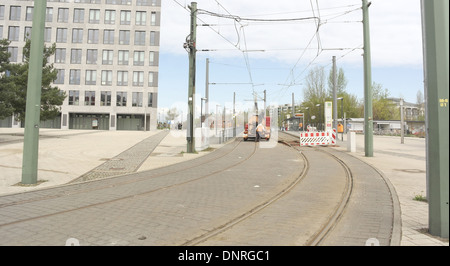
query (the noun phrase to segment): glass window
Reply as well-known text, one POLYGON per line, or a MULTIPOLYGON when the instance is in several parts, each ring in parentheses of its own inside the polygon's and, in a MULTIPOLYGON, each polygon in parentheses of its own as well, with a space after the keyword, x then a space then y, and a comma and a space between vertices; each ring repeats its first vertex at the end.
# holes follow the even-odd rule
POLYGON ((8 39, 8 40, 13 41, 19 41, 19 37, 20 27, 18 26, 9 26, 8 39))
POLYGON ((74 11, 74 15, 73 22, 76 23, 84 23, 84 16, 85 10, 83 9, 75 8, 74 11))
POLYGON ((117 86, 128 86, 128 71, 118 71, 117 74, 117 86))
POLYGON ((67 28, 57 28, 56 42, 59 43, 66 43, 67 41, 67 28))
POLYGON ((157 106, 157 93, 148 93, 148 107, 151 107, 156 108, 157 106))
POLYGON ((145 26, 146 24, 146 18, 147 12, 143 11, 137 11, 136 14, 135 22, 137 26, 138 25, 145 26))
POLYGON ((66 55, 66 49, 64 48, 56 48, 55 55, 55 63, 65 63, 66 59, 65 61, 66 55))
POLYGON ((82 50, 83 49, 71 49, 71 64, 81 64, 82 50))
POLYGON ((51 42, 51 38, 52 28, 48 27, 47 26, 44 30, 44 41, 47 42, 51 42))
POLYGON ((151 87, 157 87, 158 81, 158 73, 156 72, 149 72, 148 82, 148 86, 151 87))
POLYGON ((53 8, 51 7, 47 7, 46 10, 46 22, 52 22, 53 20, 53 8))
POLYGON ((142 107, 143 105, 142 106, 143 98, 143 93, 141 92, 133 92, 132 95, 132 106, 135 107, 142 107))
POLYGON ((128 10, 124 11, 122 9, 121 13, 120 22, 121 25, 130 25, 131 23, 131 11, 126 11, 128 10))
POLYGON ((123 30, 119 31, 119 44, 124 45, 129 45, 130 43, 130 31, 128 30, 123 30))
POLYGON ((95 49, 88 49, 87 52, 87 56, 86 63, 89 64, 97 64, 98 51, 95 49))
POLYGON ((115 10, 106 10, 105 13, 105 19, 104 23, 107 24, 115 24, 115 20, 116 12, 115 10))
POLYGON ((99 30, 97 29, 89 29, 88 32, 88 44, 98 44, 99 38, 99 30))
POLYGON ((117 92, 117 97, 116 106, 122 106, 126 107, 127 103, 127 92, 117 92))
POLYGON ((12 62, 17 62, 18 60, 18 47, 8 47, 8 53, 10 53, 10 56, 9 61, 12 62))
POLYGON ((70 71, 69 84, 74 85, 80 85, 81 74, 81 70, 77 69, 71 69, 70 71))
POLYGON ((104 30, 104 37, 103 44, 114 44, 114 30, 104 30))
POLYGON ((100 106, 111 106, 111 91, 101 91, 101 99, 100 106))
POLYGON ((21 7, 19 6, 11 6, 10 8, 10 12, 9 19, 13 21, 20 21, 21 9, 21 7))
POLYGON ((145 40, 146 32, 144 31, 136 31, 135 34, 135 43, 133 44, 138 45, 145 45, 145 40))
POLYGON ((85 106, 95 106, 95 91, 85 91, 85 106))
POLYGON ((83 41, 83 29, 73 29, 72 32, 72 43, 82 43, 83 41))
POLYGON ((103 70, 102 73, 102 85, 112 85, 112 71, 110 70, 103 70))
POLYGON ((66 23, 68 22, 69 10, 68 8, 58 8, 58 20, 56 21, 60 22, 64 22, 66 23))
POLYGON ((86 70, 85 84, 88 85, 96 85, 97 71, 95 70, 86 70))
POLYGON ((112 65, 113 63, 113 50, 103 50, 102 63, 104 65, 112 65))
POLYGON ((75 90, 69 90, 69 94, 68 103, 70 105, 79 105, 79 91, 75 90))
POLYGON ((32 21, 33 19, 33 7, 26 7, 26 21, 32 21))
POLYGON ((29 27, 25 27, 24 34, 24 41, 28 40, 26 39, 31 39, 31 29, 33 28, 29 27))
POLYGON ((118 53, 118 64, 121 65, 128 65, 129 63, 129 51, 121 50, 118 53))
POLYGON ((135 51, 134 53, 134 57, 133 64, 136 66, 142 66, 144 65, 145 57, 145 52, 143 51, 135 51))
POLYGON ((4 20, 5 8, 5 6, 4 5, 0 5, 0 20, 4 20))
POLYGON ((65 69, 57 69, 57 77, 53 83, 56 84, 64 84, 65 74, 65 69))
POLYGON ((89 23, 98 24, 100 23, 100 10, 95 9, 91 9, 89 13, 89 23))
POLYGON ((133 86, 137 86, 140 87, 144 86, 144 72, 142 71, 134 71, 133 74, 133 86))

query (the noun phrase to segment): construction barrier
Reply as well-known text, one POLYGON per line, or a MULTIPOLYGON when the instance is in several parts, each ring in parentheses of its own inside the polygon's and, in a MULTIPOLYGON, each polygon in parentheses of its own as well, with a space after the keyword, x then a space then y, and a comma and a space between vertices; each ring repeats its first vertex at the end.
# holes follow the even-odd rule
POLYGON ((335 145, 336 143, 336 131, 334 128, 333 131, 319 132, 306 132, 300 133, 300 146, 318 146, 335 145))

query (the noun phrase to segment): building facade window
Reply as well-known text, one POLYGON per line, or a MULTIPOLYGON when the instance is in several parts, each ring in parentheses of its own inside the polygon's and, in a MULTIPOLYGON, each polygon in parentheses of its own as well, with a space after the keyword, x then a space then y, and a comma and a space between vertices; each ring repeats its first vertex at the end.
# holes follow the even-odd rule
POLYGON ((52 28, 48 27, 47 26, 44 30, 44 42, 50 43, 51 41, 52 32, 52 28))
POLYGON ((53 22, 53 8, 51 7, 47 7, 46 10, 46 16, 45 21, 48 22, 53 22))
POLYGON ((102 63, 104 65, 112 65, 113 63, 114 51, 112 50, 103 50, 102 63))
POLYGON ((104 44, 114 44, 114 30, 104 30, 103 43, 104 44))
POLYGON ((86 64, 97 64, 98 52, 98 50, 96 49, 87 49, 86 64))
POLYGON ((64 48, 56 48, 55 55, 55 63, 65 63, 66 59, 66 49, 64 48))
POLYGON ((101 97, 100 106, 111 106, 111 91, 101 91, 101 97))
POLYGON ((69 90, 68 104, 70 105, 74 105, 78 106, 79 104, 79 91, 77 90, 69 90))
POLYGON ((100 10, 96 9, 91 9, 89 12, 89 23, 94 24, 99 24, 100 22, 100 10))
POLYGON ((156 108, 157 106, 157 93, 153 93, 151 92, 149 93, 148 94, 148 107, 156 108))
POLYGON ((71 49, 71 64, 81 64, 82 53, 82 49, 71 49))
POLYGON ((117 86, 128 86, 128 71, 118 71, 117 74, 117 86))
POLYGON ((118 53, 118 64, 121 65, 128 65, 129 63, 129 51, 125 50, 119 50, 118 53))
POLYGON ((69 9, 67 8, 58 8, 58 17, 57 21, 61 23, 67 23, 68 21, 69 13, 69 9))
POLYGON ((83 41, 83 29, 73 29, 72 32, 72 43, 82 43, 83 41))
POLYGON ((146 33, 145 31, 135 31, 135 37, 134 44, 137 45, 145 45, 146 33))
POLYGON ((133 74, 133 86, 140 87, 144 86, 144 72, 142 71, 134 71, 133 74))
POLYGON ((112 71, 110 70, 103 70, 102 73, 102 81, 101 79, 102 85, 106 86, 105 85, 111 86, 112 84, 112 71))
POLYGON ((85 91, 85 106, 95 106, 95 91, 85 91))
POLYGON ((147 12, 143 11, 137 11, 136 14, 135 20, 135 24, 139 26, 145 26, 146 24, 147 12))
POLYGON ((69 84, 74 85, 80 85, 81 77, 81 70, 77 69, 71 69, 69 73, 69 84))
POLYGON ((85 85, 96 85, 97 73, 97 71, 95 70, 86 70, 85 79, 85 85))
POLYGON ((145 52, 143 51, 134 51, 134 56, 133 65, 136 66, 144 66, 145 58, 145 52))
POLYGON ((85 10, 83 9, 76 8, 74 9, 74 13, 73 22, 76 23, 84 23, 84 16, 85 10))
POLYGON ((105 13, 104 24, 115 24, 116 16, 116 11, 114 10, 105 10, 105 13))
POLYGON ((116 106, 117 106, 121 107, 119 106, 126 107, 127 105, 127 92, 117 92, 117 97, 116 106))
POLYGON ((123 25, 130 25, 131 23, 131 11, 126 10, 122 10, 120 13, 120 24, 123 25))
POLYGON ((120 30, 119 33, 119 44, 124 45, 129 45, 130 43, 130 31, 128 30, 120 30))
POLYGON ((56 84, 64 84, 65 80, 65 69, 57 69, 57 77, 53 83, 56 84))
POLYGON ((33 19, 33 7, 26 7, 26 16, 25 20, 28 21, 32 21, 33 19))
POLYGON ((18 62, 18 47, 8 47, 8 53, 10 53, 10 56, 9 61, 12 62, 18 62))
POLYGON ((88 44, 98 44, 99 40, 99 30, 97 29, 89 29, 88 32, 88 44))
POLYGON ((67 28, 57 28, 56 41, 58 43, 66 43, 67 41, 67 28))
POLYGON ((21 17, 21 7, 19 6, 10 6, 10 9, 9 20, 14 21, 20 21, 21 17))
POLYGON ((8 40, 11 41, 19 41, 20 26, 9 26, 8 35, 8 40))
POLYGON ((132 106, 135 107, 142 107, 143 105, 142 106, 143 98, 143 93, 141 92, 133 92, 132 95, 132 106))

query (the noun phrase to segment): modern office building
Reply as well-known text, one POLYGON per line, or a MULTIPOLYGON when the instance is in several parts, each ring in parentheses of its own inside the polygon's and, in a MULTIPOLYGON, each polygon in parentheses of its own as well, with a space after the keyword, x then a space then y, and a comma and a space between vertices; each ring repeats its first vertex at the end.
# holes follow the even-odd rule
MULTIPOLYGON (((67 129, 132 130, 155 130, 157 125, 157 105, 161 0, 47 0, 45 31, 45 44, 49 46, 56 42, 56 52, 50 61, 58 71, 58 78, 52 83, 68 94, 61 108, 61 116, 53 121, 43 121, 40 126, 67 129)), ((23 58, 22 51, 26 38, 31 34, 34 0, 0 0, 0 39, 8 38, 11 42, 9 49, 11 62, 20 62, 23 58)), ((2 121, 2 126, 20 127, 21 126, 13 117, 2 121)))

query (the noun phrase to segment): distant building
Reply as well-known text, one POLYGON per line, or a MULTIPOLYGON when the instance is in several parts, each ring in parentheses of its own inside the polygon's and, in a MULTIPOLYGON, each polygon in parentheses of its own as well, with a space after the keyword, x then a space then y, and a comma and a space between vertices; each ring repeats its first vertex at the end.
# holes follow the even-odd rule
MULTIPOLYGON (((52 121, 43 121, 40 126, 65 129, 133 130, 155 130, 157 126, 157 109, 159 58, 161 0, 48 0, 46 13, 45 40, 47 46, 56 43, 56 54, 49 60, 59 72, 54 84, 66 93, 67 97, 62 105, 61 116, 52 121)), ((11 42, 9 49, 11 62, 22 62, 22 51, 26 38, 31 31, 34 1, 28 0, 0 0, 0 39, 8 38, 11 42)), ((12 117, 0 121, 1 127, 21 127, 20 123, 12 117)))

